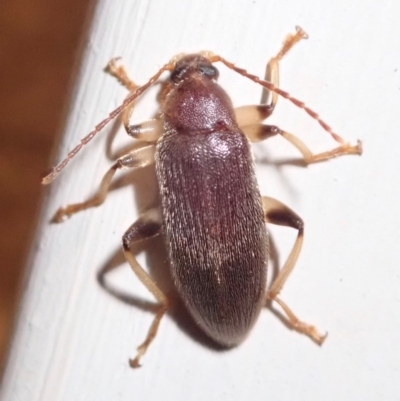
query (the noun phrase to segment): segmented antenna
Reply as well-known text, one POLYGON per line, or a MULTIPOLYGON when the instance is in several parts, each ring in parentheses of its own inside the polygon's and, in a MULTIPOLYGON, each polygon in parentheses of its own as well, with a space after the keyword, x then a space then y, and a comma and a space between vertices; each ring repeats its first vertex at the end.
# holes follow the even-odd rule
MULTIPOLYGON (((69 152, 64 160, 52 169, 52 172, 42 179, 42 184, 46 185, 52 182, 56 177, 65 167, 69 162, 82 148, 85 145, 111 121, 116 117, 130 104, 157 81, 163 72, 170 71, 174 68, 176 61, 181 55, 172 59, 169 63, 164 65, 146 84, 136 89, 123 101, 122 105, 118 107, 110 113, 108 117, 95 126, 94 130, 84 137, 76 147, 69 152)), ((221 62, 229 68, 253 81, 285 98, 303 110, 319 123, 325 131, 331 135, 333 139, 342 145, 346 143, 344 139, 334 132, 330 126, 322 120, 316 112, 311 109, 303 102, 298 99, 293 97, 287 92, 277 87, 270 82, 263 80, 256 76, 249 73, 244 69, 237 67, 232 63, 228 61, 221 56, 206 52, 205 56, 209 58, 210 62, 221 62)))
POLYGON ((88 135, 81 139, 80 143, 68 153, 66 158, 60 163, 52 169, 52 172, 42 179, 42 184, 46 185, 52 182, 56 177, 66 166, 69 162, 82 148, 85 145, 92 140, 94 136, 98 133, 111 121, 115 118, 130 104, 157 81, 163 72, 173 70, 174 64, 170 62, 162 67, 147 83, 133 91, 123 102, 123 103, 109 114, 109 116, 99 123, 88 135))
POLYGON ((247 72, 246 70, 235 66, 234 64, 226 60, 222 57, 218 55, 214 55, 209 58, 212 63, 220 61, 229 68, 253 81, 285 98, 294 104, 298 107, 302 109, 320 124, 324 130, 328 132, 332 137, 336 141, 342 145, 346 143, 344 139, 334 132, 330 126, 322 120, 316 112, 311 109, 303 102, 293 97, 287 92, 277 87, 270 82, 263 80, 256 76, 247 72))

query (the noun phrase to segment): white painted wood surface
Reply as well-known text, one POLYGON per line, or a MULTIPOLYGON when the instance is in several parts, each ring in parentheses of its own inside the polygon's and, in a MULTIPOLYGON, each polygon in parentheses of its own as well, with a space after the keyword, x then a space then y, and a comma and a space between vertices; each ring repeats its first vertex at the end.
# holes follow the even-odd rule
MULTIPOLYGON (((363 139, 365 152, 362 158, 350 157, 303 169, 291 165, 275 166, 268 161, 298 156, 290 146, 277 138, 255 147, 261 191, 282 200, 298 212, 306 222, 305 246, 296 269, 281 295, 300 317, 329 331, 329 337, 321 349, 306 338, 286 329, 270 311, 264 311, 247 341, 236 349, 222 353, 205 347, 187 330, 179 315, 167 315, 139 370, 129 369, 128 361, 147 332, 153 315, 111 295, 98 284, 96 276, 104 266, 123 264, 106 277, 115 290, 149 301, 153 300, 120 257, 120 238, 139 212, 157 202, 151 168, 134 175, 135 186, 125 185, 112 192, 103 207, 77 215, 61 225, 48 224, 58 206, 85 199, 95 188, 111 163, 104 154, 110 126, 77 157, 47 191, 42 216, 32 251, 26 289, 0 397, 1 401, 160 400, 327 400, 398 400, 400 392, 400 334, 399 214, 400 98, 400 7, 399 2, 290 0, 268 1, 199 1, 99 0, 76 84, 64 137, 57 149, 58 160, 125 98, 126 91, 101 70, 112 56, 123 56, 133 78, 141 84, 176 53, 209 49, 262 76, 267 59, 277 51, 285 35, 300 24, 311 37, 299 45, 283 60, 280 85, 316 109, 336 131, 350 140, 363 139), (116 255, 117 263, 109 262, 116 255)), ((302 137, 315 150, 325 149, 334 144, 315 122, 283 99, 270 121, 302 137)), ((221 84, 228 90, 237 106, 259 102, 261 89, 221 67, 221 84)), ((157 278, 167 271, 162 243, 149 241, 140 260, 157 278)), ((155 89, 142 99, 135 112, 138 122, 148 119, 156 109, 155 89)), ((295 237, 286 229, 272 229, 282 263, 295 237)), ((121 132, 112 147, 115 149, 130 141, 121 132)), ((158 279, 166 286, 167 279, 158 279)))

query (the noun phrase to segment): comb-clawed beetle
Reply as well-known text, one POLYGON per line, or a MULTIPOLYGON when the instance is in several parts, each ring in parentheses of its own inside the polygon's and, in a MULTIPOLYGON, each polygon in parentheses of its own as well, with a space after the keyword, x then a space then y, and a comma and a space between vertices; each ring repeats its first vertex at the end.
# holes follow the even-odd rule
POLYGON ((207 52, 197 54, 176 56, 143 86, 136 86, 115 58, 108 66, 108 71, 131 91, 127 99, 102 122, 42 181, 47 184, 52 181, 78 151, 111 120, 124 110, 124 124, 129 135, 148 144, 120 158, 105 175, 98 191, 89 201, 59 209, 54 218, 56 222, 79 211, 102 203, 105 199, 114 173, 121 168, 140 168, 155 162, 162 207, 146 211, 123 235, 123 247, 126 258, 135 274, 155 297, 160 305, 147 337, 130 365, 139 367, 139 361, 156 334, 161 319, 169 305, 168 298, 138 263, 131 251, 133 243, 162 233, 168 253, 172 277, 179 293, 187 308, 198 325, 209 337, 222 346, 231 347, 241 343, 256 321, 262 308, 268 300, 277 302, 283 309, 292 327, 321 344, 325 337, 312 326, 300 321, 278 295, 296 262, 303 242, 303 221, 297 214, 275 199, 261 196, 255 176, 250 144, 280 134, 301 152, 307 164, 326 160, 340 155, 362 154, 361 142, 354 146, 347 144, 306 105, 278 88, 278 63, 294 44, 308 36, 298 27, 296 33, 287 37, 279 53, 268 62, 265 80, 261 80, 220 57, 207 52), (302 108, 322 125, 341 145, 333 150, 314 155, 298 138, 274 126, 261 124, 273 113, 279 94, 302 108), (271 102, 255 106, 247 106, 234 109, 226 92, 216 83, 218 72, 213 63, 219 61, 273 93, 271 102), (287 261, 268 291, 266 284, 267 263, 269 254, 267 232, 264 222, 291 227, 298 231, 297 239, 287 261), (164 84, 159 96, 160 112, 157 118, 138 125, 131 125, 130 121, 135 99, 156 82, 164 71, 170 71, 170 77, 164 84))

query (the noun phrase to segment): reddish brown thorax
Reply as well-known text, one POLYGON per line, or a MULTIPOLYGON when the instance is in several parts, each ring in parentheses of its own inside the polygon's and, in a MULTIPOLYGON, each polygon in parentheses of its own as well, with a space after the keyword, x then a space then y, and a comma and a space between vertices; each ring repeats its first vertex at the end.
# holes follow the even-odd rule
POLYGON ((194 135, 206 132, 229 130, 237 127, 234 114, 232 103, 225 91, 216 83, 219 73, 216 67, 212 65, 208 59, 198 54, 184 56, 176 63, 175 67, 170 76, 171 86, 162 108, 166 133, 170 132, 170 128, 174 128, 175 133, 194 135))

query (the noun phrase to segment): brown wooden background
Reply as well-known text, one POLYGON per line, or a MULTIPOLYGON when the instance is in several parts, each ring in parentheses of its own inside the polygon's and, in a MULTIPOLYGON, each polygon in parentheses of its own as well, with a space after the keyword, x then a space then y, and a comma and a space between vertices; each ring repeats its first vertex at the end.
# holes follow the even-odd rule
POLYGON ((18 290, 35 223, 41 189, 40 178, 49 166, 49 157, 53 142, 61 126, 69 89, 72 82, 72 69, 79 55, 79 45, 94 4, 91 0, 0 0, 0 211, 1 215, 0 224, 0 375, 5 361, 13 319, 17 304, 18 290))

